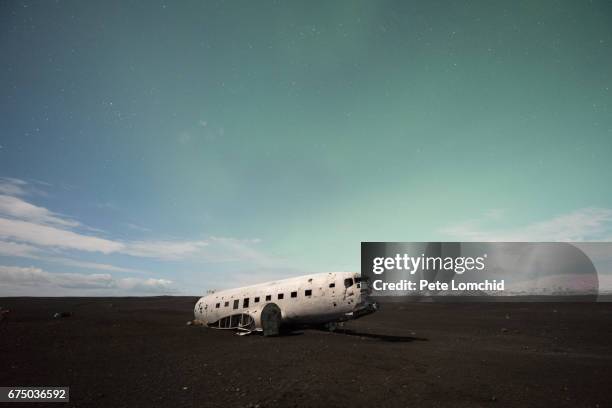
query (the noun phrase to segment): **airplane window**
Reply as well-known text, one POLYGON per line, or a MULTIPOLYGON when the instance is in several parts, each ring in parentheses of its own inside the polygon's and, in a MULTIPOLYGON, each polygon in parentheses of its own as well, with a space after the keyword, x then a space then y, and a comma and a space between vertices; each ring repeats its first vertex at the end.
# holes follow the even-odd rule
POLYGON ((291 292, 291 298, 296 298, 297 296, 297 291, 293 291, 295 292, 291 292))
POLYGON ((239 299, 235 299, 233 305, 233 309, 237 309, 239 306, 239 299))
POLYGON ((305 296, 310 296, 312 295, 312 291, 311 289, 307 289, 306 291, 305 289, 305 296))
POLYGON ((329 288, 334 288, 335 287, 335 283, 330 283, 329 286, 329 288))
POLYGON ((259 297, 255 297, 254 299, 254 303, 259 303, 260 299, 259 297))
POLYGON ((353 280, 350 278, 348 278, 344 280, 344 286, 347 288, 353 285, 353 280))
POLYGON ((249 298, 244 298, 243 303, 243 308, 245 308, 249 306, 249 298))
POLYGON ((226 301, 224 305, 224 307, 228 307, 229 305, 229 301, 226 301))
POLYGON ((284 294, 280 293, 279 295, 278 293, 278 299, 280 300, 284 299, 284 294))
POLYGON ((271 301, 271 295, 266 295, 265 301, 266 300, 267 301, 271 301))
POLYGON ((215 308, 219 308, 220 307, 220 303, 217 303, 215 307, 215 308))

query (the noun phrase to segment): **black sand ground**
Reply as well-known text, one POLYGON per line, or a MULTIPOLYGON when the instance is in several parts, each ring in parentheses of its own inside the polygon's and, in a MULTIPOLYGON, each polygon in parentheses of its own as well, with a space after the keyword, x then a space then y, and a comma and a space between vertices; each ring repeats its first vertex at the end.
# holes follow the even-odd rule
POLYGON ((547 303, 431 304, 384 305, 380 312, 349 324, 345 333, 330 333, 308 330, 277 338, 266 338, 256 335, 241 337, 231 333, 184 325, 191 318, 195 298, 163 297, 159 298, 69 299, 0 299, 0 306, 11 309, 8 321, 0 325, 0 386, 50 385, 71 387, 69 404, 48 404, 52 406, 107 407, 209 407, 283 406, 350 407, 407 406, 492 407, 509 406, 548 407, 612 407, 612 303, 555 304, 547 303), (53 312, 70 311, 74 316, 53 320, 53 312))

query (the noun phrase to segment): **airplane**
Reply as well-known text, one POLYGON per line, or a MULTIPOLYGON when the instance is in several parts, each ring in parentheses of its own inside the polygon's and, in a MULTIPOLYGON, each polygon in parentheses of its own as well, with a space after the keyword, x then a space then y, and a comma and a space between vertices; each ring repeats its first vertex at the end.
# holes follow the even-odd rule
POLYGON ((216 329, 236 330, 241 335, 262 331, 264 336, 274 336, 279 334, 281 326, 304 327, 321 326, 333 331, 339 323, 373 313, 378 309, 378 304, 370 299, 371 289, 368 280, 353 272, 329 272, 296 277, 210 293, 198 300, 194 309, 195 322, 216 329))

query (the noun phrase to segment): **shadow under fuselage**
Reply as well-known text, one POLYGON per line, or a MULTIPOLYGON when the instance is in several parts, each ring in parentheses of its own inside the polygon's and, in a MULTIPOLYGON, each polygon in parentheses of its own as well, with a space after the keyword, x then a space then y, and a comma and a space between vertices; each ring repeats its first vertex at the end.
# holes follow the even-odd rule
POLYGON ((338 328, 334 330, 330 330, 327 328, 319 326, 297 326, 283 325, 279 334, 281 336, 291 336, 304 334, 304 330, 311 330, 327 332, 331 334, 353 336, 388 342, 403 342, 424 341, 428 341, 429 339, 421 337, 384 334, 365 332, 361 332, 344 328, 338 328))

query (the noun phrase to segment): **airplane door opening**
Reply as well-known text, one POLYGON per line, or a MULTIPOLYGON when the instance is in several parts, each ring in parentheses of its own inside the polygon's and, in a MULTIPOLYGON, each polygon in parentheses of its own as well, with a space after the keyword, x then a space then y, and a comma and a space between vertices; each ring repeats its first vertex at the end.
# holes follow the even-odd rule
POLYGON ((264 336, 276 336, 279 334, 280 330, 281 319, 282 317, 280 308, 274 303, 268 303, 263 309, 261 313, 261 322, 264 336))

